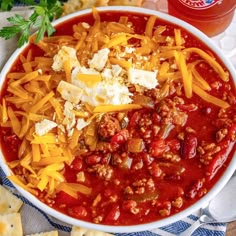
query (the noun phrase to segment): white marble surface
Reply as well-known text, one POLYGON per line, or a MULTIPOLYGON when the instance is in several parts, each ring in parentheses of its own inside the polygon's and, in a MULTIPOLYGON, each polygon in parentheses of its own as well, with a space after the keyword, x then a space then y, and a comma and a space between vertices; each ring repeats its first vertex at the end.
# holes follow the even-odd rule
POLYGON ((236 68, 236 14, 235 12, 233 20, 228 28, 222 33, 212 38, 212 39, 217 45, 225 54, 231 61, 234 65, 236 68))

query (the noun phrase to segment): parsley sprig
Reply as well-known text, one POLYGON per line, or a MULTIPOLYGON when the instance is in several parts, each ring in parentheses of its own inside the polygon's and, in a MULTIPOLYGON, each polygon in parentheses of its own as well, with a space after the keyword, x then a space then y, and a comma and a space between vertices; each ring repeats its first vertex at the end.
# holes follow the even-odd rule
MULTIPOLYGON (((62 4, 61 1, 55 0, 41 0, 37 2, 33 0, 22 0, 18 1, 24 4, 32 6, 33 12, 28 19, 26 19, 20 15, 17 14, 6 19, 13 25, 4 27, 0 31, 0 36, 6 40, 14 37, 20 35, 18 42, 18 47, 20 47, 27 43, 31 33, 31 29, 38 29, 36 38, 36 42, 38 42, 44 37, 45 33, 50 37, 55 31, 55 30, 51 23, 53 19, 58 18, 63 12, 62 4)), ((0 5, 2 10, 11 10, 15 2, 14 0, 0 0, 0 5)))

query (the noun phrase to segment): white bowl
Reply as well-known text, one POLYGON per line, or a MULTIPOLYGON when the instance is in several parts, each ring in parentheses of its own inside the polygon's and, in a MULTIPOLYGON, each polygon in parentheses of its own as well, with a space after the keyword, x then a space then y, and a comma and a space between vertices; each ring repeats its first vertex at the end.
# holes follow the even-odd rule
MULTIPOLYGON (((182 211, 164 219, 149 223, 126 226, 113 226, 91 223, 75 219, 59 212, 51 208, 40 201, 34 196, 15 184, 16 189, 26 198, 36 206, 48 214, 68 224, 101 231, 117 233, 130 232, 135 232, 154 229, 178 221, 194 212, 207 204, 225 185, 233 174, 236 168, 236 156, 235 154, 229 165, 219 180, 209 192, 194 204, 182 211)), ((208 37, 197 29, 185 22, 169 15, 156 11, 143 8, 119 6, 115 6, 113 7, 101 7, 97 9, 100 11, 109 11, 107 10, 123 12, 141 13, 149 15, 154 15, 161 19, 186 29, 207 45, 223 62, 236 82, 236 72, 233 66, 230 62, 208 37)), ((1 73, 0 84, 0 89, 2 88, 6 74, 7 74, 16 58, 22 53, 27 46, 26 45, 16 50, 5 65, 1 73)), ((63 17, 55 21, 53 24, 55 26, 71 18, 85 14, 90 13, 92 9, 87 9, 63 17)), ((3 154, 0 149, 0 165, 7 176, 12 173, 8 166, 6 165, 3 154)))

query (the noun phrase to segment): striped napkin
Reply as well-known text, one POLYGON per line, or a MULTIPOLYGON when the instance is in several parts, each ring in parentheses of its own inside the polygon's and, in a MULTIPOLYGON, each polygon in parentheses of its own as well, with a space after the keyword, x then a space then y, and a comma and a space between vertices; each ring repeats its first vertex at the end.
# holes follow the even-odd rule
MULTIPOLYGON (((40 209, 35 206, 28 200, 18 193, 14 187, 11 183, 7 178, 2 169, 0 167, 0 176, 1 184, 15 194, 19 198, 24 202, 21 212, 23 226, 23 230, 25 234, 31 234, 39 232, 43 232, 53 230, 58 230, 60 236, 69 236, 71 229, 71 225, 66 224, 48 215, 40 209)), ((196 221, 199 217, 199 212, 195 213, 179 221, 166 226, 148 231, 129 233, 114 234, 117 236, 176 236, 185 230, 196 221)), ((215 223, 213 224, 206 224, 196 230, 193 234, 193 236, 224 236, 226 229, 226 224, 215 223)))

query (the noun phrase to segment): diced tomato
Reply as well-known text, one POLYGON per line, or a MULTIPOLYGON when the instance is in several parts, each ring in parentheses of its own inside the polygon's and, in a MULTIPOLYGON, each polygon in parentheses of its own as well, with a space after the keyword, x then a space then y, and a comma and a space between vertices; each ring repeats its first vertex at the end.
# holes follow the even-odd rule
POLYGON ((174 139, 170 140, 167 141, 163 139, 159 139, 152 142, 151 143, 149 147, 149 152, 152 157, 158 157, 162 155, 164 153, 170 150, 175 151, 176 151, 180 150, 181 144, 180 146, 180 141, 178 139, 174 139))
POLYGON ((149 149, 149 151, 152 157, 158 157, 170 149, 165 140, 161 139, 151 142, 149 149))
POLYGON ((148 169, 149 169, 149 173, 154 177, 160 177, 161 176, 163 172, 159 165, 158 164, 158 163, 153 162, 148 169))
POLYGON ((91 154, 93 155, 88 156, 86 159, 87 164, 89 165, 93 165, 97 164, 101 161, 102 157, 101 155, 91 154))
POLYGON ((116 133, 111 139, 111 143, 114 145, 118 145, 118 146, 123 144, 128 140, 129 136, 129 131, 126 129, 122 129, 122 130, 116 133))
POLYGON ((172 151, 176 151, 180 150, 181 146, 181 144, 179 140, 177 139, 174 139, 166 141, 167 145, 169 146, 172 151))
POLYGON ((129 125, 132 127, 136 127, 134 126, 138 125, 139 121, 142 117, 144 113, 144 110, 141 110, 134 112, 130 119, 129 125))
POLYGON ((82 160, 80 158, 76 157, 73 161, 71 165, 71 167, 73 170, 80 171, 82 169, 83 165, 82 160))

